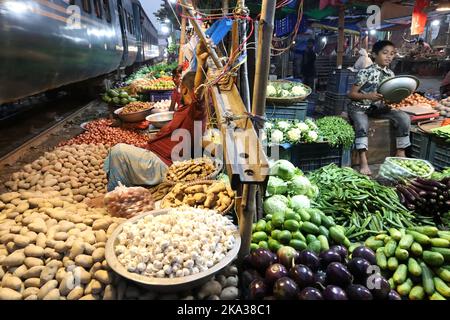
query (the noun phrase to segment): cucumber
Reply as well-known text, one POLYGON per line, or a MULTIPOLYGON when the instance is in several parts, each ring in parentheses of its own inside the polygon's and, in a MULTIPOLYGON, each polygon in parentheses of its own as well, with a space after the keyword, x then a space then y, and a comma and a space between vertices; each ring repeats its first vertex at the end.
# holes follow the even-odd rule
POLYGON ((338 244, 341 244, 345 246, 345 247, 349 247, 351 243, 342 231, 338 226, 334 226, 329 229, 331 239, 338 244))
POLYGON ((271 222, 272 222, 272 226, 275 228, 281 228, 283 225, 285 218, 285 214, 281 212, 278 212, 273 214, 271 222))
POLYGON ((410 280, 412 279, 407 279, 404 283, 398 286, 397 285, 396 291, 402 296, 408 296, 412 288, 413 284, 414 283, 410 280))
POLYGON ((296 239, 292 239, 289 243, 289 247, 290 246, 295 249, 299 251, 301 251, 307 248, 307 244, 304 242, 300 240, 296 239))
POLYGON ((258 244, 259 247, 262 248, 269 249, 268 242, 266 241, 260 241, 258 244))
POLYGON ((273 229, 271 221, 269 221, 266 223, 266 227, 264 231, 268 234, 272 234, 270 233, 274 230, 273 229))
POLYGON ((400 241, 400 240, 402 237, 402 235, 400 231, 394 228, 390 228, 389 231, 389 233, 392 239, 397 240, 395 241, 400 241))
POLYGON ((310 222, 311 222, 317 226, 319 227, 321 224, 321 215, 315 210, 310 210, 309 212, 311 217, 310 222))
POLYGON ((252 226, 252 233, 256 232, 256 223, 253 223, 252 226))
POLYGON ((351 253, 353 253, 354 249, 355 249, 360 246, 361 246, 365 245, 359 242, 355 242, 357 243, 353 243, 349 246, 348 251, 351 253))
POLYGON ((437 292, 436 292, 428 299, 433 300, 437 300, 446 301, 447 299, 441 295, 437 292))
POLYGON ((278 240, 281 244, 285 244, 286 245, 291 241, 292 237, 291 232, 287 230, 284 230, 280 232, 278 236, 278 240))
POLYGON ((433 279, 436 291, 440 294, 446 298, 450 298, 450 287, 448 287, 446 283, 439 278, 438 277, 434 277, 433 279))
POLYGON ((410 257, 408 260, 408 271, 411 275, 416 276, 421 276, 422 272, 422 270, 419 264, 414 258, 410 257))
POLYGON ((394 240, 389 236, 386 236, 387 237, 384 237, 383 241, 386 245, 390 240, 394 240))
POLYGON ((319 226, 319 233, 324 236, 328 238, 329 236, 329 230, 324 226, 319 226))
POLYGON ((441 267, 436 270, 435 271, 435 272, 442 280, 446 282, 450 282, 450 271, 441 267))
POLYGON ((427 265, 434 267, 438 267, 442 266, 444 262, 444 258, 442 254, 438 252, 436 252, 425 250, 423 253, 422 258, 427 265))
POLYGON ((298 231, 300 227, 300 223, 295 220, 285 220, 285 221, 283 225, 284 229, 288 230, 292 232, 298 231))
POLYGON ((261 241, 267 241, 268 239, 268 238, 267 234, 263 231, 258 231, 254 233, 253 232, 252 238, 252 242, 255 243, 259 243, 261 241))
POLYGON ((432 272, 424 262, 420 262, 420 266, 422 269, 422 285, 426 292, 428 296, 430 296, 435 292, 435 288, 433 280, 433 276, 432 272))
POLYGON ((403 261, 408 259, 409 255, 409 252, 406 250, 399 247, 397 247, 395 251, 395 257, 398 259, 403 261))
POLYGON ((406 250, 410 248, 414 241, 413 235, 407 234, 406 235, 402 237, 399 243, 399 247, 406 250))
POLYGON ((285 213, 285 220, 297 220, 299 216, 298 214, 292 211, 293 212, 289 212, 285 213))
POLYGON ((442 232, 444 231, 439 231, 438 234, 439 238, 445 239, 450 241, 450 234, 446 233, 442 232))
POLYGON ((305 222, 310 220, 311 218, 310 214, 304 209, 300 209, 296 212, 300 215, 302 221, 305 222))
POLYGON ((445 239, 437 238, 433 238, 429 241, 431 241, 431 246, 434 247, 449 248, 450 246, 450 241, 445 239))
POLYGON ((329 228, 336 225, 332 217, 326 216, 326 215, 322 213, 321 218, 321 222, 324 227, 329 228))
POLYGON ((378 266, 382 269, 386 269, 387 267, 387 259, 385 254, 383 248, 378 248, 376 251, 376 262, 378 266))
POLYGON ((387 234, 380 234, 376 236, 375 239, 378 240, 384 240, 387 236, 387 234))
POLYGON ((445 248, 433 247, 432 246, 431 251, 439 253, 443 256, 445 261, 448 262, 450 262, 450 250, 449 248, 445 248))
POLYGON ((269 249, 273 252, 277 252, 282 246, 277 240, 273 239, 269 239, 268 243, 269 249))
POLYGON ((306 236, 306 240, 308 244, 312 242, 317 240, 317 237, 313 235, 309 234, 306 236))
POLYGON ((281 232, 281 230, 276 230, 278 229, 274 230, 271 232, 271 237, 276 240, 278 240, 278 237, 281 232))
POLYGON ((256 223, 256 231, 266 231, 266 222, 265 220, 261 220, 256 223))
POLYGON ((327 237, 323 235, 319 235, 317 238, 320 242, 321 246, 321 250, 324 251, 329 249, 329 243, 327 237))
POLYGON ((389 278, 388 281, 391 289, 394 290, 395 290, 396 286, 395 287, 395 283, 393 279, 394 278, 389 278))
POLYGON ((430 244, 430 238, 427 236, 416 231, 412 230, 406 230, 407 234, 409 234, 413 236, 414 240, 415 241, 422 245, 426 245, 430 244))
MULTIPOLYGON (((374 251, 375 251, 379 248, 384 246, 384 242, 381 240, 376 240, 375 237, 370 237, 365 241, 365 245, 374 251)), ((330 231, 331 233, 331 230, 330 231)))
POLYGON ((387 264, 388 269, 392 271, 396 271, 398 267, 398 262, 397 258, 393 257, 392 257, 388 259, 387 264))
POLYGON ((318 235, 319 233, 319 227, 312 223, 307 221, 308 222, 304 222, 301 227, 301 231, 302 231, 308 234, 318 235))
POLYGON ((421 256, 423 252, 422 246, 417 242, 415 242, 411 245, 411 249, 410 247, 412 253, 416 256, 421 256))
POLYGON ((318 254, 321 252, 321 242, 318 240, 314 240, 316 241, 313 241, 307 245, 307 248, 312 251, 318 254))
POLYGON ((250 251, 253 251, 259 248, 259 245, 255 243, 251 243, 250 246, 250 251))
POLYGON ((400 264, 396 270, 393 275, 394 282, 398 285, 399 285, 405 282, 407 278, 408 273, 408 269, 406 265, 404 264, 400 264))
POLYGON ((425 297, 425 292, 423 287, 421 286, 416 286, 411 289, 411 290, 408 297, 409 297, 410 300, 423 300, 425 297))
POLYGON ((272 220, 272 216, 274 215, 270 214, 267 214, 265 217, 266 221, 271 221, 272 220))
POLYGON ((419 226, 412 229, 429 237, 434 237, 438 236, 438 228, 431 226, 419 226))
POLYGON ((384 254, 385 254, 387 258, 394 256, 396 248, 397 248, 397 244, 395 240, 391 239, 391 241, 390 239, 386 245, 385 244, 384 250, 384 254))
POLYGON ((300 240, 301 241, 306 242, 306 239, 303 234, 299 231, 296 231, 292 233, 292 239, 300 240))

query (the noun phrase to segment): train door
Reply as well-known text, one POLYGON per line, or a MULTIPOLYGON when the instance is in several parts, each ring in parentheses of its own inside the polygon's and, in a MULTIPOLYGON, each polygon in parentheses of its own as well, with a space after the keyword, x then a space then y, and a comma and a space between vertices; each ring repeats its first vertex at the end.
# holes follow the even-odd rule
POLYGON ((123 56, 121 65, 126 65, 128 58, 129 51, 128 50, 128 42, 125 16, 124 15, 124 11, 122 3, 122 0, 118 0, 118 11, 120 24, 123 42, 123 46, 124 48, 123 52, 123 56))

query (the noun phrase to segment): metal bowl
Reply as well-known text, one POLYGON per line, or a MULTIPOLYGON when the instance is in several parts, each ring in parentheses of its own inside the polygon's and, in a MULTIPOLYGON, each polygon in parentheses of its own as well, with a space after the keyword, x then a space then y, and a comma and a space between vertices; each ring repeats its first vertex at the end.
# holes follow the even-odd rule
MULTIPOLYGON (((105 257, 108 264, 112 269, 121 276, 135 282, 145 288, 159 292, 165 293, 172 292, 177 292, 191 289, 207 282, 213 276, 229 265, 236 257, 240 248, 241 240, 238 229, 236 232, 235 237, 236 241, 234 246, 221 261, 206 271, 197 274, 184 277, 170 278, 158 278, 145 276, 135 273, 128 272, 127 270, 118 260, 114 249, 118 241, 118 235, 122 232, 124 224, 118 226, 109 238, 106 244, 105 251, 105 257)), ((148 215, 160 215, 168 213, 170 209, 163 209, 161 210, 156 210, 139 215, 130 219, 126 223, 133 223, 143 218, 148 215)))
POLYGON ((420 84, 420 80, 413 76, 397 76, 385 80, 380 84, 378 88, 378 92, 382 94, 386 102, 393 103, 398 103, 412 94, 416 91, 420 84))
POLYGON ((169 112, 168 110, 164 110, 156 108, 153 108, 150 113, 152 114, 156 114, 165 112, 169 112))
POLYGON ((122 114, 123 107, 116 110, 114 112, 119 118, 125 122, 139 122, 145 120, 145 119, 149 114, 150 116, 151 111, 153 108, 153 106, 146 109, 138 112, 126 114, 122 114))
POLYGON ((157 128, 161 128, 163 127, 171 121, 172 121, 174 113, 173 111, 166 111, 168 112, 163 112, 150 115, 145 118, 148 121, 155 127, 157 128))

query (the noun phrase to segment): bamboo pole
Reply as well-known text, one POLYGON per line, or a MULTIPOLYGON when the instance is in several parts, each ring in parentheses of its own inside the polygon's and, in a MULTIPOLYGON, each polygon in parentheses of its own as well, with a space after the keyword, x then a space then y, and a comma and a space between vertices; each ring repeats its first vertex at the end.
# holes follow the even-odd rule
POLYGON ((243 187, 243 195, 242 199, 243 201, 245 196, 247 200, 244 207, 244 202, 241 202, 241 205, 237 208, 238 212, 239 220, 239 226, 241 238, 241 246, 238 255, 238 261, 241 262, 250 252, 250 248, 252 231, 253 219, 256 214, 256 190, 257 186, 253 185, 245 184, 243 187))
POLYGON ((339 16, 338 33, 339 31, 338 40, 337 63, 337 69, 341 69, 343 64, 344 48, 345 35, 344 31, 345 25, 345 7, 346 6, 342 5, 339 8, 339 16))
MULTIPOLYGON (((253 114, 263 116, 265 112, 266 102, 266 94, 270 64, 270 54, 273 30, 274 28, 274 19, 276 3, 276 0, 263 0, 262 6, 261 17, 259 24, 257 51, 256 64, 255 79, 253 92, 252 111, 253 114)), ((262 128, 256 128, 257 130, 262 128)))
POLYGON ((186 30, 187 20, 185 16, 186 16, 186 11, 184 7, 182 11, 183 13, 183 14, 181 26, 180 45, 179 54, 179 65, 180 65, 184 62, 184 58, 182 54, 183 47, 186 42, 186 30))

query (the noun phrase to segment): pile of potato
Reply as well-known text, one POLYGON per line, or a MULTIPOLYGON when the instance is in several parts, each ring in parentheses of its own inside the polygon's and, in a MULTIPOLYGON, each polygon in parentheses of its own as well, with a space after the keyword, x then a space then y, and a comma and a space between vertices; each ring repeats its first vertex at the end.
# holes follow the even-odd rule
POLYGON ((6 187, 12 191, 57 191, 63 196, 73 196, 73 199, 79 202, 86 198, 94 198, 106 193, 106 185, 107 181, 105 172, 103 170, 103 164, 108 152, 108 148, 101 144, 95 145, 84 145, 74 145, 57 148, 51 152, 46 152, 45 155, 36 160, 32 163, 24 166, 21 171, 12 174, 11 180, 5 183, 6 187))
POLYGON ((209 176, 216 171, 216 167, 214 163, 211 159, 207 158, 196 158, 198 159, 189 160, 178 162, 174 162, 169 168, 166 174, 166 181, 174 183, 177 182, 192 182, 197 180, 201 180, 205 179, 209 176))
POLYGON ((235 195, 229 184, 222 181, 212 181, 209 183, 200 183, 189 186, 181 183, 176 184, 168 194, 162 201, 161 208, 174 208, 186 206, 203 209, 211 209, 220 212, 224 212, 232 203, 235 195))

